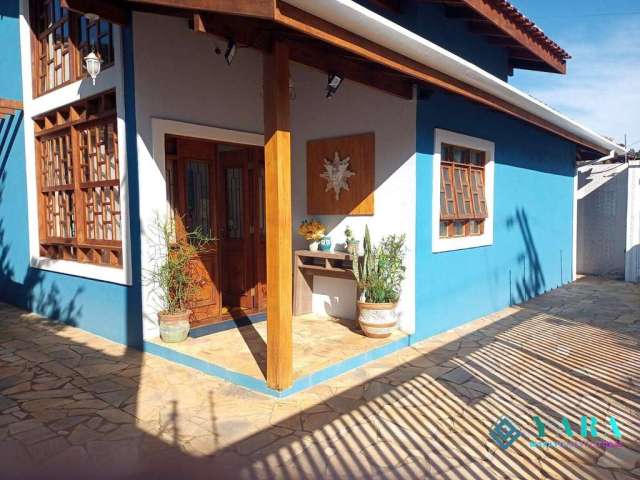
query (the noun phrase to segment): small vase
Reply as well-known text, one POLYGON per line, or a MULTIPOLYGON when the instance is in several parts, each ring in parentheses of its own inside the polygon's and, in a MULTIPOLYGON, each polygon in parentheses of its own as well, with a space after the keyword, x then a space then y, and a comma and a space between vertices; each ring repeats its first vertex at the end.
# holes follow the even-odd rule
POLYGON ((318 251, 319 243, 318 241, 313 241, 309 243, 309 250, 314 252, 318 251))
POLYGON ((331 243, 331 238, 327 236, 325 236, 320 240, 319 245, 320 250, 324 252, 328 252, 331 251, 332 241, 331 243))

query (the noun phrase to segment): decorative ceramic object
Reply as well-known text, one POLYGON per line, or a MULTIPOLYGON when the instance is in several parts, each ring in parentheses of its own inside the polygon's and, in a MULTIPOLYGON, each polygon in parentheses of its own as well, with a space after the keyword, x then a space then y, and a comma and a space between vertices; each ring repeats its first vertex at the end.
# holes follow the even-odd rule
POLYGON ((372 338, 386 338, 390 336, 395 328, 397 323, 396 307, 396 303, 376 303, 358 302, 358 321, 365 335, 372 338))
POLYGON ((309 243, 309 250, 312 251, 318 251, 319 247, 319 241, 315 240, 309 243))
POLYGON ((335 151, 333 161, 325 158, 323 165, 325 171, 319 175, 327 181, 325 192, 334 191, 335 195, 335 200, 338 201, 342 190, 348 191, 349 189, 348 179, 356 174, 349 169, 350 155, 341 160, 339 151, 335 151))
POLYGON ((159 313, 158 315, 160 334, 162 340, 167 343, 176 343, 184 341, 187 337, 190 329, 190 324, 189 319, 192 313, 189 309, 181 313, 171 314, 159 313))
POLYGON ((330 237, 326 236, 325 236, 320 240, 319 245, 319 247, 320 251, 327 252, 331 251, 332 242, 330 237))

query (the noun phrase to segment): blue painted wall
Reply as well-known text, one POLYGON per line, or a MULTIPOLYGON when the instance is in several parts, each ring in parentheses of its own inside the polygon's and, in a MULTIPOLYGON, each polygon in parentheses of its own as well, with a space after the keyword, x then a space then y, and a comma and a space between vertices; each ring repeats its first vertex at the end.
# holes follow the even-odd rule
MULTIPOLYGON (((76 326, 121 343, 141 345, 140 280, 135 281, 133 288, 30 268, 29 263, 25 158, 24 118, 21 114, 0 121, 0 300, 23 307, 76 326)), ((22 97, 19 49, 18 0, 3 0, 0 4, 0 45, 12 48, 0 48, 0 97, 18 99, 22 97)), ((139 227, 134 225, 131 236, 139 241, 139 227)), ((129 169, 136 169, 135 158, 129 157, 129 169)), ((134 272, 140 272, 139 267, 134 266, 134 272)))
POLYGON ((445 9, 443 5, 419 1, 412 1, 402 2, 402 9, 400 14, 396 14, 387 9, 377 7, 368 0, 355 0, 359 3, 381 15, 418 34, 438 45, 477 65, 501 79, 507 81, 510 69, 507 48, 489 43, 486 36, 470 33, 464 20, 445 17, 445 9))
POLYGON ((418 103, 417 136, 417 191, 416 340, 451 328, 557 287, 571 280, 572 248, 573 184, 575 145, 551 134, 500 113, 489 110, 459 97, 439 92, 422 92, 418 103), (492 246, 432 254, 432 168, 435 128, 441 128, 489 140, 495 143, 494 242, 492 246))

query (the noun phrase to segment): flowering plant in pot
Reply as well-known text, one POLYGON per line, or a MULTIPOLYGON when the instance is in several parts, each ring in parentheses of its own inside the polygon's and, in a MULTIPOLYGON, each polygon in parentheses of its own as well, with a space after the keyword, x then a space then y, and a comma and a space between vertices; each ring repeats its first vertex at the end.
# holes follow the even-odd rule
POLYGON ((356 260, 353 269, 358 285, 360 296, 358 303, 358 321, 365 335, 374 338, 384 338, 390 336, 397 323, 396 307, 401 291, 401 284, 404 279, 406 268, 404 262, 406 252, 405 243, 406 235, 388 235, 382 238, 378 245, 373 247, 367 225, 363 241, 363 255, 356 260))
POLYGON ((302 236, 306 240, 310 242, 309 247, 310 251, 318 251, 319 241, 325 236, 326 227, 321 223, 314 219, 308 220, 303 220, 298 229, 298 234, 302 236))
POLYGON ((198 284, 194 278, 195 270, 193 258, 207 250, 207 245, 212 239, 202 234, 200 228, 177 237, 174 227, 174 222, 170 219, 161 220, 157 219, 156 226, 160 239, 160 244, 157 249, 157 260, 148 272, 149 281, 157 288, 157 294, 161 307, 157 317, 162 340, 168 343, 183 342, 188 336, 190 326, 189 320, 192 313, 188 308, 189 303, 193 300, 198 288, 198 284))

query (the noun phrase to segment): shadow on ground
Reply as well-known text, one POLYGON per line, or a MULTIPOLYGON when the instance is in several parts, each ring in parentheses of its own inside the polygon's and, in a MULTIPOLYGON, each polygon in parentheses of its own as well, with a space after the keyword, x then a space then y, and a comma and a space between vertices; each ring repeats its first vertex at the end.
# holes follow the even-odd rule
POLYGON ((3 478, 132 478, 510 478, 592 478, 617 480, 637 477, 640 446, 640 352, 640 287, 618 282, 587 279, 532 300, 524 305, 477 321, 414 346, 290 398, 275 400, 149 355, 103 340, 80 330, 31 316, 6 305, 0 311, 0 468, 3 478), (597 417, 598 439, 615 440, 607 424, 613 414, 621 428, 623 447, 606 450, 580 435, 580 416, 597 417), (489 429, 503 416, 507 416, 523 434, 508 450, 501 450, 489 439, 489 429), (569 441, 561 418, 567 417, 575 439, 591 442, 578 448, 531 448, 529 441, 537 440, 536 415, 545 424, 545 441, 569 441))

